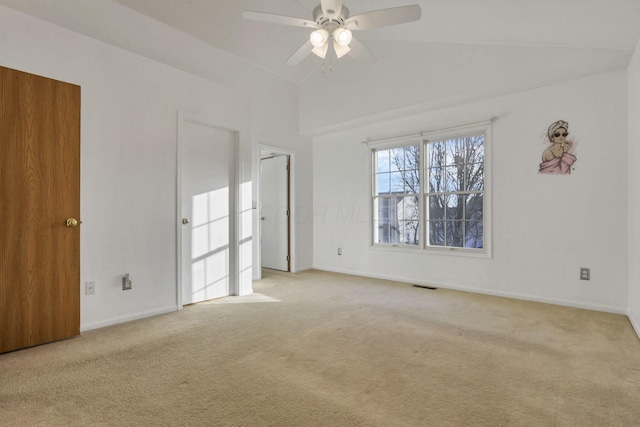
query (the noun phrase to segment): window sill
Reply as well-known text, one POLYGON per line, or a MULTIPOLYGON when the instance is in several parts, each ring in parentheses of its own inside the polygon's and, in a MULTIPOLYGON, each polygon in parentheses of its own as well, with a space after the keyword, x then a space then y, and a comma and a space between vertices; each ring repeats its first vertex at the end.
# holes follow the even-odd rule
POLYGON ((454 248, 447 247, 443 248, 437 247, 429 247, 425 248, 415 247, 411 247, 407 245, 373 244, 368 248, 375 251, 408 253, 428 255, 433 255, 452 256, 472 258, 488 259, 492 258, 490 251, 486 248, 481 250, 476 249, 454 248))

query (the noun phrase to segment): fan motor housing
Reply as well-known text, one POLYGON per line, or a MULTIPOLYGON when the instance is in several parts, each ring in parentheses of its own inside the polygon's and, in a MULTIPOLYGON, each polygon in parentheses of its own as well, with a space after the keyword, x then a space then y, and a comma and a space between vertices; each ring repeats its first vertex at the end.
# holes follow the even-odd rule
POLYGON ((341 10, 337 18, 328 18, 324 16, 323 11, 321 5, 318 5, 313 11, 313 18, 316 23, 322 28, 331 23, 334 23, 338 26, 342 26, 349 17, 350 16, 349 11, 347 7, 343 5, 341 10))

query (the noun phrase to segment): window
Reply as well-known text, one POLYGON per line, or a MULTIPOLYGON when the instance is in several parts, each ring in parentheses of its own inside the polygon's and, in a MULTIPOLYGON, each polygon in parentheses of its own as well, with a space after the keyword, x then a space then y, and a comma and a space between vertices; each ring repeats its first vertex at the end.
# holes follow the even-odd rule
POLYGON ((383 150, 374 150, 374 195, 373 199, 374 211, 374 241, 378 243, 417 245, 420 240, 419 225, 420 177, 420 145, 414 145, 383 150))
POLYGON ((484 135, 475 135, 426 143, 427 148, 426 173, 428 177, 428 189, 425 195, 426 217, 428 233, 428 245, 479 249, 483 248, 484 142, 484 135))
POLYGON ((485 148, 488 132, 487 127, 463 132, 435 135, 423 135, 412 140, 404 139, 404 144, 381 145, 375 144, 373 150, 372 239, 375 246, 403 247, 420 249, 445 248, 450 251, 459 249, 469 252, 486 252, 486 187, 485 148))

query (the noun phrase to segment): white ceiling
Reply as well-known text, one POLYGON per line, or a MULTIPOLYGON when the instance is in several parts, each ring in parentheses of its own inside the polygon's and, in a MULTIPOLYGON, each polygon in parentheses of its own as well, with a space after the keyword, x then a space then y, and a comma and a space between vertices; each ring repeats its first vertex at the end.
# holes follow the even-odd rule
MULTIPOLYGON (((355 36, 376 54, 381 41, 392 41, 400 48, 412 41, 409 55, 422 56, 422 52, 430 52, 434 44, 516 46, 587 48, 597 50, 633 49, 640 37, 640 1, 635 0, 386 0, 344 0, 352 16, 368 11, 418 3, 423 11, 423 18, 417 22, 384 28, 356 32, 355 36)), ((289 66, 285 64, 290 55, 307 40, 311 30, 245 20, 241 15, 243 9, 312 19, 312 9, 319 4, 317 0, 114 0, 119 3, 188 33, 260 67, 299 84, 323 62, 312 54, 299 66, 289 66)), ((385 57, 378 53, 378 60, 385 61, 385 57)))
MULTIPOLYGON (((347 56, 323 67, 323 60, 311 55, 294 67, 285 64, 290 55, 307 40, 310 30, 245 20, 241 15, 244 9, 312 19, 311 12, 320 0, 112 0, 133 11, 129 20, 118 13, 118 22, 110 22, 111 0, 0 0, 1 4, 95 38, 141 53, 134 31, 125 27, 135 25, 140 14, 153 18, 300 86, 302 130, 318 129, 337 122, 445 98, 462 101, 507 91, 522 90, 546 84, 626 67, 640 37, 640 0, 343 0, 353 16, 368 11, 418 3, 422 9, 422 19, 417 22, 372 30, 358 31, 354 34, 378 59, 365 67, 347 56), (312 116, 320 112, 326 117, 322 120, 305 124, 303 115, 312 116), (334 109, 336 96, 344 101, 334 109)), ((172 64, 180 55, 168 52, 159 60, 186 69, 183 56, 180 64, 172 64)))

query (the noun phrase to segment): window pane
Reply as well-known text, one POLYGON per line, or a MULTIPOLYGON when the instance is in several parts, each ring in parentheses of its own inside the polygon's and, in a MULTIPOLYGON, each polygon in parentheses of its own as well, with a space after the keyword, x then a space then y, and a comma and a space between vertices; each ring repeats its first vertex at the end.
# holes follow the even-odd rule
POLYGON ((390 175, 390 192, 395 194, 404 192, 404 180, 401 172, 392 172, 390 175))
POLYGON ((429 168, 438 167, 443 167, 446 163, 446 142, 435 142, 428 144, 428 152, 427 152, 429 160, 428 165, 429 168))
POLYGON ((445 183, 445 169, 437 167, 429 170, 429 192, 433 193, 437 192, 441 192, 445 191, 444 187, 445 183))
POLYGON ((399 226, 398 221, 391 220, 389 226, 389 236, 388 243, 392 244, 396 244, 400 243, 400 230, 399 226))
POLYGON ((483 193, 475 193, 467 196, 466 201, 465 215, 465 219, 469 220, 482 221, 483 217, 483 193))
POLYGON ((375 185, 374 194, 388 194, 390 191, 390 178, 388 173, 384 173, 382 174, 376 174, 376 180, 375 185))
POLYGON ((402 212, 399 212, 399 218, 403 220, 419 220, 419 201, 418 196, 408 196, 404 198, 402 206, 402 212))
POLYGON ((404 182, 405 193, 412 194, 418 194, 420 191, 420 178, 418 170, 407 170, 402 173, 402 178, 404 182))
POLYGON ((405 169, 404 164, 405 163, 404 148, 398 148, 390 150, 390 168, 392 172, 396 171, 400 171, 405 169))
POLYGON ((465 191, 482 191, 484 188, 484 165, 481 163, 474 163, 466 165, 465 180, 465 191))
POLYGON ((445 242, 445 221, 428 221, 428 226, 429 244, 436 246, 444 246, 445 242))
POLYGON ((419 223, 416 219, 416 221, 402 221, 400 224, 400 235, 401 243, 406 244, 410 244, 415 245, 419 244, 419 223))
POLYGON ((428 199, 429 219, 431 220, 444 219, 445 209, 446 204, 447 196, 443 195, 439 195, 435 196, 429 196, 428 199))
POLYGON ((409 146, 405 148, 405 169, 410 170, 414 170, 418 171, 420 168, 420 146, 416 145, 414 146, 409 146))
POLYGON ((463 247, 464 235, 464 221, 446 221, 446 246, 455 247, 463 247))
POLYGON ((466 223, 465 246, 467 248, 476 248, 478 249, 483 248, 483 223, 480 221, 470 221, 466 223))
POLYGON ((484 163, 484 135, 477 135, 470 137, 466 138, 467 163, 484 163))
POLYGON ((377 203, 375 204, 376 208, 374 214, 376 219, 380 221, 387 221, 389 217, 389 198, 384 197, 376 199, 377 203))
POLYGON ((464 219, 464 211, 466 199, 466 195, 451 195, 446 198, 447 205, 446 216, 446 220, 460 220, 464 219))
POLYGON ((449 166, 445 168, 445 174, 446 178, 444 191, 449 192, 454 192, 463 191, 464 166, 449 166))
POLYGON ((446 165, 463 165, 465 157, 464 155, 465 151, 465 143, 464 139, 453 139, 446 141, 446 165))
POLYGON ((381 151, 376 151, 376 172, 380 173, 383 172, 389 172, 390 169, 389 164, 389 150, 383 150, 381 151))
POLYGON ((389 243, 389 226, 388 221, 374 221, 374 243, 389 243))

